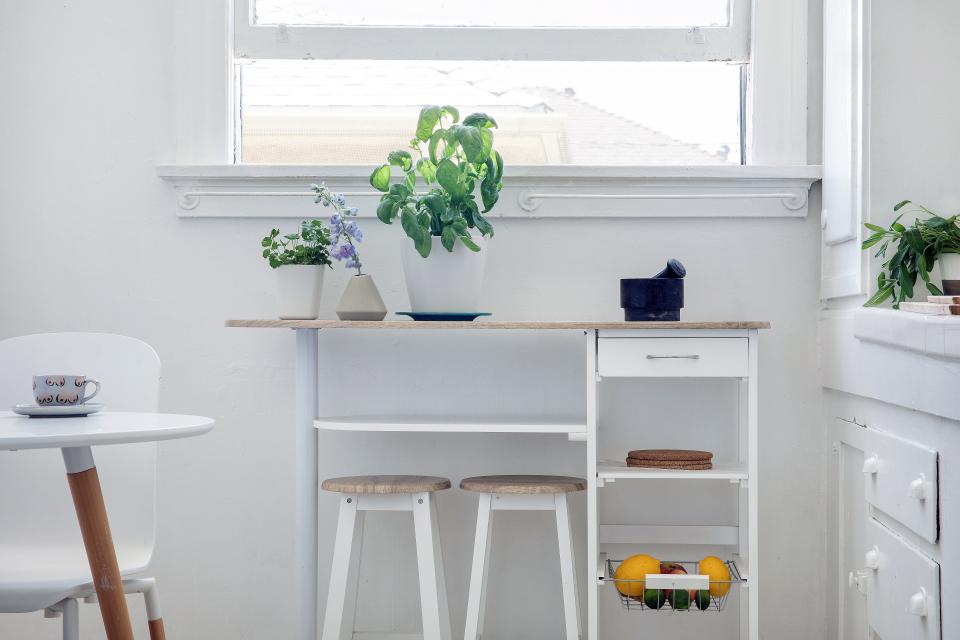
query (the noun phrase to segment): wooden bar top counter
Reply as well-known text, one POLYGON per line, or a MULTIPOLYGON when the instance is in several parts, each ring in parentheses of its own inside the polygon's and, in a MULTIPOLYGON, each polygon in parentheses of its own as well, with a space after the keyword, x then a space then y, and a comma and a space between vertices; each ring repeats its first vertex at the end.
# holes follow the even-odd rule
POLYGON ((770 329, 770 322, 760 321, 666 321, 656 322, 594 321, 509 321, 481 320, 469 322, 457 321, 355 321, 324 320, 237 319, 226 321, 225 326, 247 328, 327 329, 458 329, 545 330, 660 330, 668 329, 683 330, 743 330, 770 329))

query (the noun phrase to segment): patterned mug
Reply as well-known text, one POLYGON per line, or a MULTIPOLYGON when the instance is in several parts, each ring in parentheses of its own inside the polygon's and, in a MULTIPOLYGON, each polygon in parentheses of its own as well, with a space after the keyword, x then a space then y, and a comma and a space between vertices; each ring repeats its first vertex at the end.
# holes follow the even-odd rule
POLYGON ((39 375, 33 377, 33 390, 36 403, 42 406, 56 405, 65 406, 72 406, 84 404, 98 394, 100 390, 100 382, 80 375, 57 375, 39 375), (87 384, 92 384, 96 387, 91 395, 84 395, 87 384))

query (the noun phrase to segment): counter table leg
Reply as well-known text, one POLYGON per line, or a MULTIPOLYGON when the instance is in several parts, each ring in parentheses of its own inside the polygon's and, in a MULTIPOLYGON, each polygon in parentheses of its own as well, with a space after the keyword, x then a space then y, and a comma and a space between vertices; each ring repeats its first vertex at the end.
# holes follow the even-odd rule
POLYGON ((122 582, 97 472, 90 447, 62 448, 68 479, 101 613, 108 640, 134 640, 122 582))
POLYGON ((295 504, 294 557, 298 623, 296 637, 300 640, 316 640, 318 627, 317 617, 318 577, 318 437, 314 422, 317 416, 318 404, 318 329, 295 329, 296 340, 295 393, 295 504))

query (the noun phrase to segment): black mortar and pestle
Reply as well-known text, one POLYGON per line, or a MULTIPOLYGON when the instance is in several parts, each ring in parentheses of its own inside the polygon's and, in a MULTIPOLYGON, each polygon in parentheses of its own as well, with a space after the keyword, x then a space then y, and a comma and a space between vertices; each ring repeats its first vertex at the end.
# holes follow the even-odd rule
POLYGON ((620 280, 620 299, 626 321, 678 321, 680 316, 680 310, 684 305, 683 279, 687 272, 679 260, 670 259, 664 269, 651 278, 625 278, 620 280))

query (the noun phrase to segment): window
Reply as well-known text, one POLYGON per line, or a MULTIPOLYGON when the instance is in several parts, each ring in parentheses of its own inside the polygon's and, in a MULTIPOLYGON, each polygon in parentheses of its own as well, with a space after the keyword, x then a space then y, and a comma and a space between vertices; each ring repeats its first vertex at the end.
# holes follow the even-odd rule
POLYGON ((737 165, 745 159, 750 17, 749 0, 595 1, 586 12, 583 4, 560 0, 544 10, 542 3, 488 0, 482 12, 465 3, 441 1, 428 4, 375 0, 358 3, 329 3, 318 0, 235 0, 234 58, 236 106, 233 151, 237 163, 370 165, 381 161, 387 151, 407 146, 419 109, 424 103, 453 104, 463 111, 480 110, 498 118, 497 145, 509 165, 737 165))

